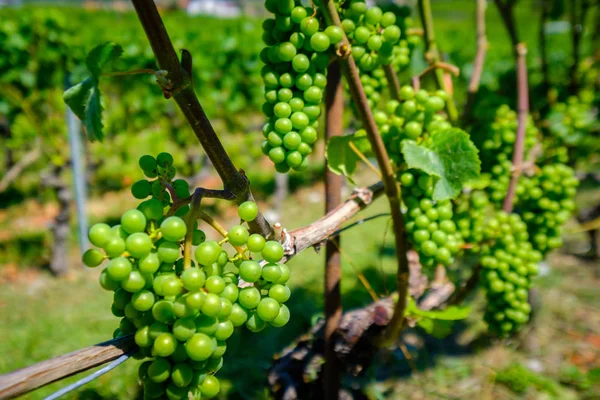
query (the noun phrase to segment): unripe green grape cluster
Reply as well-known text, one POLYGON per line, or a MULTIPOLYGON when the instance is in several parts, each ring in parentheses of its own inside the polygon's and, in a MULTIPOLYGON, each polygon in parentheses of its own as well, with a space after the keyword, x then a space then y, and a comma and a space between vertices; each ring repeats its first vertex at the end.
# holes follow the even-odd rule
MULTIPOLYGON (((486 138, 481 148, 482 172, 491 173, 492 177, 488 190, 490 194, 490 200, 498 205, 501 204, 506 196, 513 170, 512 160, 518 125, 517 114, 506 105, 502 105, 496 111, 494 121, 480 133, 486 138)), ((528 117, 525 130, 524 147, 525 160, 527 160, 529 152, 537 142, 539 132, 533 123, 532 118, 528 117)))
POLYGON ((544 254, 562 246, 561 228, 571 216, 576 207, 574 199, 579 182, 573 169, 563 164, 557 163, 544 166, 531 177, 521 177, 517 190, 518 200, 517 206, 522 215, 523 219, 527 224, 534 248, 544 254))
MULTIPOLYGON (((193 224, 193 235, 188 234, 189 226, 154 197, 135 209, 126 211, 122 216, 120 225, 112 227, 102 223, 93 225, 89 231, 89 240, 95 247, 84 252, 83 263, 89 267, 96 267, 108 260, 100 275, 100 286, 113 293, 112 313, 121 319, 113 337, 132 334, 139 349, 135 358, 148 359, 139 366, 139 376, 144 386, 144 398, 153 399, 157 398, 175 400, 193 398, 212 398, 220 392, 220 382, 214 375, 222 366, 228 339, 237 327, 245 326, 251 332, 259 332, 268 326, 281 327, 289 322, 290 312, 284 303, 290 298, 290 289, 286 284, 290 275, 289 267, 280 262, 284 255, 284 250, 280 242, 267 240, 259 234, 251 234, 243 223, 253 221, 258 215, 257 204, 247 201, 238 206, 238 215, 243 222, 230 228, 222 242, 206 240, 206 235, 193 224), (182 251, 188 245, 196 261, 184 258, 182 251), (232 256, 224 248, 229 245, 235 252, 232 256)), ((152 164, 148 155, 139 160, 144 172, 148 176, 161 171, 142 167, 156 164, 168 171, 172 166, 172 158, 158 156, 152 164)), ((137 198, 142 198, 144 193, 137 187, 133 191, 137 198)))
POLYGON ((520 327, 528 321, 531 308, 528 302, 528 291, 531 286, 531 281, 538 273, 538 264, 543 259, 542 254, 534 249, 528 238, 527 226, 520 216, 499 211, 486 224, 484 239, 493 244, 483 244, 481 250, 482 282, 486 291, 487 305, 484 318, 488 325, 490 331, 500 336, 505 337, 518 331, 520 327))
POLYGON ((567 164, 570 160, 570 156, 585 160, 591 154, 596 154, 600 149, 596 136, 591 133, 597 124, 598 118, 597 108, 592 104, 593 98, 588 95, 586 90, 582 90, 578 96, 570 96, 565 103, 557 103, 552 106, 547 117, 547 129, 548 135, 545 136, 544 161, 552 161, 567 164), (568 149, 572 149, 571 154, 568 149))
POLYGON ((360 14, 364 7, 364 3, 359 1, 357 5, 352 6, 347 10, 342 10, 342 15, 347 15, 351 18, 343 19, 342 24, 349 36, 353 56, 356 60, 361 80, 369 106, 372 110, 379 106, 384 89, 388 87, 388 82, 382 67, 383 64, 391 64, 393 71, 398 73, 409 65, 411 53, 415 46, 420 43, 420 36, 413 34, 409 34, 407 29, 412 23, 411 18, 404 18, 402 14, 390 11, 384 12, 377 7, 368 8, 364 14, 360 14), (356 39, 357 27, 359 40, 364 32, 360 32, 365 28, 379 37, 369 38, 366 43, 359 43, 356 39), (395 35, 399 30, 401 36, 397 42, 388 40, 383 36, 387 28, 387 36, 395 35), (368 24, 367 20, 372 22, 377 19, 380 14, 379 24, 368 24), (382 44, 380 49, 374 50, 373 42, 376 46, 380 40, 382 44), (390 45, 392 49, 390 56, 389 51, 390 45))
POLYGON ((374 119, 378 126, 390 158, 399 166, 403 164, 402 149, 402 140, 408 140, 417 141, 427 135, 439 130, 447 129, 451 127, 445 116, 439 113, 445 106, 447 95, 444 91, 437 91, 433 95, 424 90, 415 91, 411 86, 406 85, 401 88, 400 93, 401 101, 391 100, 386 103, 385 110, 374 111, 374 119))
POLYGON ((433 191, 433 177, 412 170, 404 173, 399 177, 402 187, 403 201, 407 207, 406 220, 406 226, 407 238, 419 256, 420 263, 428 268, 438 264, 448 266, 453 263, 455 255, 460 251, 462 243, 453 220, 453 208, 450 200, 436 202, 432 201, 433 191))
POLYGON ((359 69, 366 72, 373 71, 382 65, 392 63, 394 52, 394 46, 401 40, 402 32, 397 23, 397 16, 392 11, 384 12, 377 6, 369 7, 364 0, 352 0, 347 8, 341 8, 342 26, 350 42, 352 55, 359 69))
POLYGON ((278 172, 287 172, 291 168, 295 170, 304 170, 308 165, 307 157, 312 151, 313 145, 317 139, 318 118, 321 114, 321 107, 327 82, 326 74, 331 52, 344 36, 342 29, 335 26, 326 27, 319 12, 313 16, 313 8, 302 7, 300 0, 266 0, 265 5, 266 9, 274 14, 274 18, 266 19, 263 23, 263 40, 266 45, 260 55, 262 61, 266 64, 261 72, 265 86, 265 101, 262 110, 268 120, 263 129, 264 141, 262 147, 263 153, 269 157, 278 172))

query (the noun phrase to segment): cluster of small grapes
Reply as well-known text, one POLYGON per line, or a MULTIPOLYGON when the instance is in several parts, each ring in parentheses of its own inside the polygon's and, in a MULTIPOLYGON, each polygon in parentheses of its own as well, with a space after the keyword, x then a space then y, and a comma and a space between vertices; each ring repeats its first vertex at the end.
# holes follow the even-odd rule
POLYGON ((408 210, 406 214, 406 227, 407 237, 419 255, 420 263, 424 266, 430 267, 439 264, 447 266, 453 263, 455 255, 461 250, 461 240, 455 224, 452 219, 453 215, 452 203, 448 200, 437 202, 432 201, 433 189, 433 178, 417 171, 403 172, 400 178, 404 203, 408 210))
POLYGON ((491 242, 491 245, 483 244, 481 250, 481 260, 483 283, 486 290, 487 306, 484 318, 492 332, 500 336, 507 336, 519 330, 520 326, 528 321, 531 308, 528 302, 528 291, 531 285, 531 279, 538 274, 538 264, 542 259, 542 254, 534 249, 528 238, 527 226, 517 214, 508 214, 500 210, 494 217, 486 221, 484 240, 491 242))
POLYGON ((524 220, 527 224, 532 243, 537 250, 546 253, 562 246, 561 229, 574 211, 576 206, 574 199, 579 182, 575 175, 574 170, 566 165, 557 163, 543 166, 540 171, 535 173, 532 177, 521 177, 517 190, 518 200, 517 206, 521 213, 524 220))
MULTIPOLYGON (((513 165, 512 160, 518 125, 517 114, 506 105, 502 105, 496 111, 494 120, 485 130, 485 140, 482 144, 481 150, 482 172, 492 173, 492 178, 488 189, 491 201, 497 204, 501 204, 506 196, 512 174, 513 165)), ((525 160, 530 149, 536 144, 538 136, 538 130, 529 116, 526 126, 524 147, 525 151, 525 160)))
POLYGON ((269 157, 279 172, 287 172, 291 168, 295 170, 305 169, 309 163, 306 158, 312 151, 312 146, 317 139, 318 119, 321 113, 321 106, 327 81, 326 74, 331 49, 344 38, 344 33, 340 27, 330 26, 323 30, 320 22, 321 18, 320 14, 313 15, 313 9, 303 7, 300 0, 267 0, 265 4, 266 9, 275 14, 275 18, 267 19, 263 22, 263 39, 267 47, 261 52, 261 60, 266 64, 261 71, 265 86, 265 102, 262 110, 268 120, 263 129, 265 140, 262 147, 263 153, 269 157))
POLYGON ((391 63, 394 55, 394 47, 399 41, 401 37, 401 29, 396 23, 396 15, 390 11, 384 13, 381 8, 374 6, 369 8, 364 0, 351 0, 349 7, 340 9, 342 19, 342 26, 350 42, 352 55, 360 70, 366 72, 373 71, 382 65, 391 63))
MULTIPOLYGON (((112 313, 122 319, 113 336, 132 334, 139 349, 136 358, 152 358, 140 364, 139 375, 144 387, 145 398, 188 399, 190 395, 195 398, 212 398, 220 392, 220 383, 214 375, 222 366, 227 340, 233 333, 235 328, 244 325, 252 332, 259 332, 269 325, 282 328, 289 320, 291 314, 284 303, 290 298, 290 290, 286 284, 290 274, 288 267, 280 261, 284 254, 283 246, 275 241, 267 241, 260 234, 250 234, 242 224, 233 226, 221 242, 206 240, 205 233, 193 226, 193 235, 188 234, 190 227, 178 216, 172 215, 165 199, 157 199, 168 194, 158 190, 151 193, 153 198, 141 203, 138 208, 126 211, 121 218, 121 224, 113 227, 101 223, 93 225, 89 232, 90 242, 100 249, 88 249, 83 256, 84 265, 95 267, 109 260, 100 275, 100 283, 103 288, 114 292, 112 313), (223 247, 228 243, 237 251, 232 258, 223 247)), ((140 159, 140 165, 148 177, 164 174, 173 179, 172 158, 160 155, 155 159, 147 155, 140 159)), ((238 207, 238 214, 242 221, 249 222, 258 216, 258 208, 254 202, 245 202, 238 207)), ((132 190, 138 199, 150 195, 147 184, 138 183, 132 190)), ((178 191, 181 196, 190 191, 186 188, 178 191)))
POLYGON ((367 68, 362 68, 360 61, 358 64, 361 80, 369 106, 373 111, 380 103, 383 89, 387 88, 388 82, 384 71, 381 65, 390 64, 396 73, 406 68, 410 63, 411 50, 420 43, 420 36, 413 34, 409 34, 407 29, 411 22, 411 18, 405 18, 390 11, 384 12, 377 7, 371 7, 361 14, 365 7, 364 3, 357 2, 351 5, 349 10, 344 13, 354 17, 343 20, 342 24, 345 30, 349 35, 353 57, 362 57, 369 55, 367 68), (369 38, 364 45, 355 40, 356 30, 360 39, 364 34, 360 28, 366 28, 384 35, 387 30, 388 39, 384 36, 381 40, 377 38, 373 39, 369 38), (376 21, 379 17, 379 30, 376 24, 369 24, 369 21, 376 21), (395 41, 395 35, 399 30, 400 34, 399 40, 395 41), (375 50, 379 42, 383 42, 380 49, 375 50), (391 54, 388 53, 390 45, 392 47, 391 54), (373 67, 372 56, 376 61, 373 67), (390 39, 396 42, 392 45, 390 39), (372 52, 367 53, 366 48, 372 52), (367 22, 366 26, 362 25, 367 22))
POLYGON ((599 150, 595 137, 589 133, 597 123, 598 119, 597 108, 592 104, 593 98, 585 95, 586 91, 582 91, 579 96, 573 96, 568 99, 566 103, 558 103, 552 106, 547 119, 547 127, 549 135, 546 136, 543 158, 545 162, 553 161, 565 164, 569 162, 569 148, 578 148, 573 156, 584 158, 589 154, 593 154, 599 150))
POLYGON ((406 85, 402 87, 399 93, 401 101, 391 100, 386 103, 385 110, 374 111, 374 118, 379 129, 390 158, 398 165, 402 164, 401 144, 403 140, 418 140, 426 133, 432 133, 438 130, 450 128, 450 124, 440 112, 445 106, 445 100, 447 96, 444 91, 438 91, 433 95, 424 90, 415 91, 411 86, 406 85))

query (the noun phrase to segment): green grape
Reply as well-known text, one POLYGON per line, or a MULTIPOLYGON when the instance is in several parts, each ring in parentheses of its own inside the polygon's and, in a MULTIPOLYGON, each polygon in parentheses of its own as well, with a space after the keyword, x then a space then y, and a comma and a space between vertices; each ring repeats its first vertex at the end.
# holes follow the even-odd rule
POLYGON ((151 195, 151 185, 149 181, 145 180, 141 180, 134 183, 131 188, 131 192, 133 196, 137 199, 144 199, 151 195))
POLYGON ((258 234, 254 234, 250 235, 246 243, 248 248, 251 252, 261 252, 264 248, 266 241, 262 235, 258 234))
POLYGON ((132 209, 134 210, 129 210, 124 213, 121 218, 121 225, 124 230, 130 234, 138 232, 144 232, 146 225, 146 218, 142 212, 138 210, 132 209))
POLYGON ((248 313, 242 306, 237 303, 234 303, 230 314, 228 318, 232 323, 235 327, 239 327, 245 324, 248 318, 248 313))
POLYGON ((202 361, 206 360, 210 358, 215 348, 214 344, 210 337, 202 333, 195 333, 185 344, 186 351, 191 360, 197 361, 202 361))
POLYGON ((211 375, 207 375, 204 380, 200 386, 200 391, 203 397, 208 398, 217 396, 220 391, 220 385, 219 380, 215 377, 211 375))
POLYGON ((207 294, 203 306, 202 304, 201 312, 206 315, 213 317, 217 315, 220 311, 221 303, 219 296, 212 293, 207 294))
POLYGON ((191 318, 181 318, 176 321, 173 326, 173 334, 176 339, 182 342, 184 342, 191 338, 196 332, 196 326, 194 320, 191 318))
POLYGON ((241 246, 245 245, 249 236, 249 232, 243 226, 239 225, 234 225, 228 232, 228 238, 230 243, 235 246, 241 246))
POLYGON ((138 263, 139 272, 147 274, 152 274, 156 272, 160 266, 160 259, 157 253, 152 252, 141 257, 138 263))
POLYGON ((97 247, 102 247, 111 236, 111 228, 107 224, 99 223, 94 225, 89 229, 88 236, 89 239, 92 244, 97 247))
POLYGON ((261 276, 261 268, 259 264, 254 261, 248 260, 244 261, 240 264, 239 271, 240 277, 247 282, 256 282, 261 276))
POLYGON ((203 288, 206 280, 206 276, 205 272, 197 268, 191 268, 184 271, 181 275, 181 280, 185 289, 189 291, 193 291, 203 288))
POLYGON ((269 322, 273 320, 277 317, 280 310, 280 306, 278 302, 271 298, 263 298, 260 302, 257 307, 256 312, 259 318, 267 322, 269 322))
POLYGON ((269 297, 275 300, 280 303, 284 303, 290 299, 291 293, 290 289, 286 286, 281 284, 274 284, 269 290, 269 297))
POLYGON ((262 331, 266 326, 266 322, 261 319, 257 315, 255 312, 251 312, 253 313, 250 313, 249 317, 245 325, 247 329, 251 331, 256 333, 262 331))
POLYGON ((142 258, 148 255, 152 249, 153 245, 152 241, 146 233, 139 232, 128 236, 124 244, 124 248, 126 248, 130 255, 137 258, 142 258))
POLYGON ((205 288, 209 293, 220 294, 224 291, 226 284, 224 280, 219 276, 214 275, 216 276, 211 276, 207 279, 205 284, 205 288))
POLYGON ((154 220, 156 221, 163 217, 163 204, 158 200, 153 198, 143 202, 138 206, 138 210, 143 213, 147 220, 154 220))
MULTIPOLYGON (((191 383, 194 373, 192 369, 189 365, 184 363, 176 364, 172 367, 171 376, 171 380, 175 386, 181 388, 185 388, 191 383)), ((187 390, 185 392, 187 395, 187 390)))
POLYGON ((159 358, 155 358, 149 366, 147 372, 149 378, 154 382, 159 383, 167 381, 169 379, 171 372, 171 363, 167 359, 158 357, 159 358))
POLYGON ((141 290, 141 291, 134 293, 131 299, 131 304, 136 310, 144 312, 152 309, 155 301, 155 296, 151 291, 145 290, 141 290))
POLYGON ((238 301, 240 305, 247 309, 253 309, 257 307, 261 300, 261 296, 259 290, 254 287, 246 287, 240 290, 239 295, 238 301))
POLYGON ((275 327, 283 327, 289 322, 290 316, 289 308, 286 305, 282 304, 279 311, 278 315, 276 316, 274 320, 270 321, 270 324, 275 327))
MULTIPOLYGON (((167 241, 164 241, 158 246, 157 253, 159 257, 163 262, 168 263, 174 263, 179 258, 181 253, 179 245, 175 243, 167 241)), ((199 249, 202 245, 198 247, 199 249)))
POLYGON ((205 293, 201 291, 197 292, 195 292, 189 293, 187 297, 186 298, 186 302, 189 307, 195 310, 197 310, 201 309, 206 297, 205 293))
POLYGON ((86 266, 91 267, 96 267, 100 265, 104 259, 106 257, 101 252, 95 249, 89 249, 84 252, 84 253, 82 257, 82 261, 86 266))
POLYGON ((203 243, 198 246, 195 253, 196 261, 200 264, 206 266, 211 264, 217 261, 222 251, 220 245, 215 241, 208 241, 203 243))
POLYGON ((284 250, 280 243, 276 241, 267 241, 261 253, 262 257, 267 261, 273 263, 279 262, 283 258, 284 254, 284 250))
POLYGON ((111 260, 108 265, 106 269, 108 275, 112 280, 117 281, 121 281, 128 277, 132 269, 132 265, 130 261, 126 258, 122 257, 118 257, 111 260))
POLYGON ((243 203, 238 207, 238 214, 241 219, 248 222, 254 221, 258 215, 258 208, 255 202, 247 201, 243 203))
POLYGON ((161 223, 160 228, 164 238, 169 241, 176 242, 183 239, 187 232, 187 228, 185 222, 179 217, 174 216, 167 218, 161 223))

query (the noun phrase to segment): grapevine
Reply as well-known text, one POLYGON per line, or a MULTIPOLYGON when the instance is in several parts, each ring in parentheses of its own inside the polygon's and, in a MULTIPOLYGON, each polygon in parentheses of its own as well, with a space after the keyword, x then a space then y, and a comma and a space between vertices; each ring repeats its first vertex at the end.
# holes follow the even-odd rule
MULTIPOLYGON (((289 267, 279 262, 283 256, 283 248, 278 242, 267 240, 259 234, 251 234, 243 224, 233 226, 225 232, 217 226, 224 239, 220 242, 206 239, 204 231, 199 229, 195 220, 197 203, 181 206, 183 199, 190 199, 189 189, 184 180, 174 179, 176 172, 171 154, 161 153, 155 158, 147 154, 140 158, 139 165, 146 177, 153 180, 141 180, 132 185, 132 194, 137 199, 144 200, 138 207, 124 212, 120 224, 112 227, 102 223, 91 226, 89 233, 90 242, 98 248, 86 250, 82 261, 89 267, 96 267, 108 260, 100 275, 100 286, 115 293, 111 312, 122 320, 114 333, 114 338, 131 333, 140 349, 136 357, 143 359, 150 358, 139 366, 139 374, 147 398, 187 399, 189 392, 197 398, 215 397, 220 391, 219 380, 214 376, 222 366, 227 340, 237 327, 245 326, 251 332, 259 332, 267 326, 282 327, 289 321, 290 311, 284 303, 290 298, 290 290, 286 284, 290 275, 289 267), (195 262, 188 257, 194 245, 195 262), (232 256, 226 251, 229 244, 235 251, 232 256)), ((237 209, 242 222, 252 222, 259 214, 255 202, 244 202, 237 209)))

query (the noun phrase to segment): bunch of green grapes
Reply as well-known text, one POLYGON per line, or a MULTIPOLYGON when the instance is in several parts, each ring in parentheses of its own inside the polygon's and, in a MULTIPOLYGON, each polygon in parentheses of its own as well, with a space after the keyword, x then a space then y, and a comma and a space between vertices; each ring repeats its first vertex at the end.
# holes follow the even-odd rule
POLYGON ((291 168, 295 170, 305 169, 308 164, 307 155, 312 152, 312 146, 317 140, 318 119, 321 113, 321 106, 327 81, 326 74, 330 55, 335 45, 343 39, 344 34, 341 28, 332 25, 324 29, 320 14, 313 15, 313 9, 302 7, 300 0, 267 0, 265 4, 267 10, 275 14, 275 18, 266 19, 263 23, 265 47, 261 53, 261 60, 266 64, 261 71, 265 86, 265 102, 262 109, 268 120, 263 129, 265 140, 263 144, 263 153, 269 157, 279 172, 287 172, 291 168))
MULTIPOLYGON (((506 105, 503 105, 497 109, 494 120, 484 131, 479 133, 485 138, 481 148, 482 172, 491 173, 492 177, 488 190, 490 195, 490 199, 496 204, 501 204, 506 196, 508 189, 513 168, 512 162, 514 146, 516 139, 518 122, 517 118, 517 114, 506 105)), ((529 116, 526 126, 524 147, 525 155, 524 159, 527 159, 527 155, 530 149, 536 144, 538 136, 538 130, 529 116)))
MULTIPOLYGON (((132 334, 140 349, 136 356, 149 359, 140 365, 139 374, 144 386, 145 398, 167 398, 172 400, 215 397, 220 391, 219 381, 214 375, 222 366, 227 340, 237 327, 244 325, 252 332, 259 332, 267 326, 282 327, 289 321, 290 311, 284 303, 290 298, 290 290, 286 284, 290 274, 288 267, 280 261, 285 253, 281 244, 275 241, 267 241, 260 234, 250 234, 242 224, 231 227, 221 242, 207 241, 205 233, 173 214, 174 209, 164 205, 171 193, 144 183, 137 183, 132 190, 136 198, 153 197, 121 215, 121 225, 111 227, 102 223, 93 225, 89 231, 89 240, 96 248, 85 251, 82 262, 89 267, 96 267, 108 260, 100 275, 100 284, 105 289, 114 292, 112 313, 121 319, 115 337, 132 334), (232 257, 226 250, 227 242, 236 251, 232 257)), ((172 156, 162 153, 157 157, 142 156, 140 165, 147 177, 156 176, 159 180, 173 178, 172 156)), ((238 213, 242 221, 250 222, 258 216, 256 203, 246 201, 239 206, 238 213)), ((190 189, 177 184, 173 191, 183 198, 190 189)))
POLYGON ((487 305, 484 318, 488 325, 490 331, 500 336, 507 336, 518 331, 520 327, 528 321, 531 308, 528 302, 528 291, 531 286, 531 279, 538 274, 538 264, 542 259, 542 254, 534 249, 528 238, 527 226, 520 216, 499 211, 494 217, 486 221, 484 236, 485 241, 492 244, 482 244, 481 249, 482 282, 486 291, 487 305))
POLYGON ((570 157, 586 160, 589 155, 597 153, 600 149, 597 137, 593 132, 597 133, 599 129, 597 108, 593 104, 588 92, 584 90, 577 96, 572 96, 564 103, 557 103, 551 108, 546 121, 548 134, 545 138, 544 160, 567 164, 571 161, 575 162, 579 160, 570 160, 570 157))
POLYGON ((373 71, 382 65, 391 63, 394 55, 394 46, 399 42, 402 33, 400 27, 396 24, 397 18, 393 11, 383 12, 381 8, 374 6, 369 8, 364 0, 352 0, 347 8, 341 8, 342 26, 350 42, 352 55, 359 69, 366 72, 373 71))
POLYGON ((563 164, 552 164, 544 166, 531 177, 521 177, 517 190, 518 200, 517 206, 527 224, 532 243, 537 251, 545 253, 562 246, 561 229, 575 209, 574 197, 579 183, 573 169, 563 164))
POLYGON ((374 118, 379 129, 390 158, 398 165, 402 164, 401 144, 403 140, 420 141, 422 137, 432 133, 437 130, 451 128, 450 124, 443 115, 437 113, 445 107, 446 92, 440 91, 431 94, 424 90, 415 91, 411 86, 406 85, 401 88, 400 93, 401 101, 391 100, 386 103, 385 110, 374 111, 374 118))
POLYGON ((452 203, 448 200, 436 202, 432 201, 433 191, 433 178, 414 170, 403 173, 400 177, 402 189, 403 200, 408 209, 405 217, 407 237, 415 250, 419 254, 420 262, 423 266, 429 267, 439 264, 447 266, 453 263, 455 255, 460 251, 461 243, 453 218, 453 212, 452 203))

